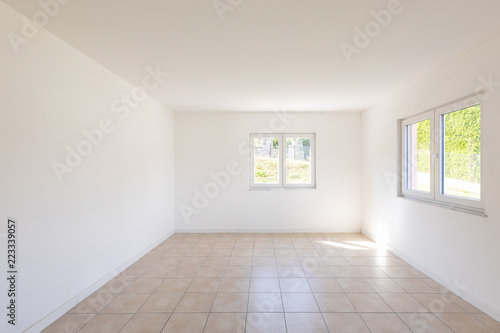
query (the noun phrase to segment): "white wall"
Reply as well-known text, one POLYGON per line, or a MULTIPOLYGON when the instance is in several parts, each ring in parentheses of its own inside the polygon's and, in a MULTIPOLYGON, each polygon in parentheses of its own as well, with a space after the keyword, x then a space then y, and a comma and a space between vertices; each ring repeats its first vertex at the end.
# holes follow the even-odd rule
POLYGON ((211 232, 226 231, 297 231, 360 231, 360 174, 360 113, 290 113, 285 116, 271 113, 215 113, 176 113, 175 126, 175 172, 176 176, 175 191, 176 204, 175 223, 176 231, 207 231, 211 232), (273 129, 280 132, 298 133, 316 132, 317 164, 317 189, 287 190, 249 190, 250 171, 248 145, 249 133, 269 132, 273 129), (241 171, 238 175, 232 177, 229 185, 210 201, 208 207, 199 210, 199 215, 191 215, 188 220, 184 219, 179 209, 183 205, 195 208, 193 201, 196 197, 194 189, 203 190, 206 184, 213 182, 209 174, 223 171, 230 160, 236 161, 241 171))
POLYGON ((387 242, 394 249, 434 278, 461 293, 467 299, 500 321, 500 266, 497 261, 500 250, 500 210, 498 189, 500 185, 500 152, 498 145, 500 138, 498 127, 500 120, 500 38, 497 37, 461 56, 445 66, 433 72, 362 114, 363 180, 363 233, 387 242), (482 105, 482 190, 487 217, 480 217, 411 201, 396 197, 396 189, 393 176, 396 172, 397 158, 397 119, 406 117, 473 93, 489 75, 493 75, 494 86, 482 86, 488 94, 482 105), (461 287, 452 287, 456 281, 461 287))
MULTIPOLYGON (((122 94, 131 92, 132 86, 49 33, 42 31, 21 48, 19 54, 15 54, 6 38, 0 38, 0 111, 1 115, 0 126, 0 233, 6 233, 7 217, 15 217, 19 223, 18 238, 18 319, 16 328, 6 324, 7 287, 5 277, 0 282, 0 297, 1 311, 0 332, 20 332, 38 323, 31 331, 37 332, 66 311, 89 292, 104 282, 103 277, 109 278, 141 252, 173 232, 173 113, 157 102, 149 98, 138 107, 129 118, 121 120, 110 109, 111 102, 122 94), (94 129, 102 118, 110 118, 115 128, 71 174, 64 174, 63 182, 59 182, 51 166, 52 161, 64 162, 67 144, 74 148, 84 137, 80 131, 94 129)), ((11 31, 20 32, 22 22, 19 14, 0 2, 0 35, 4 37, 11 31)), ((3 278, 6 271, 6 243, 3 237, 0 252, 0 269, 3 278)))

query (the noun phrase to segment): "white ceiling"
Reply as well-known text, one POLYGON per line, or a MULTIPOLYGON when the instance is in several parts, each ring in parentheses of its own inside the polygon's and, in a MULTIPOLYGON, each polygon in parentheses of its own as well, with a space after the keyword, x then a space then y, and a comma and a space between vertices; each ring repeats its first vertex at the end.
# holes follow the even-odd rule
MULTIPOLYGON (((235 4, 234 10, 224 14, 224 21, 220 20, 211 0, 73 0, 62 7, 46 28, 60 38, 134 85, 140 84, 145 74, 145 67, 159 65, 171 74, 163 85, 151 93, 154 97, 175 111, 269 111, 285 109, 291 111, 360 111, 460 54, 500 32, 500 0, 401 0, 402 13, 392 16, 392 21, 358 54, 353 54, 351 63, 347 62, 339 46, 343 42, 354 45, 355 27, 363 28, 374 19, 370 11, 387 9, 392 0, 216 0, 222 2, 235 4)), ((40 10, 38 0, 2 0, 28 17, 40 10)))

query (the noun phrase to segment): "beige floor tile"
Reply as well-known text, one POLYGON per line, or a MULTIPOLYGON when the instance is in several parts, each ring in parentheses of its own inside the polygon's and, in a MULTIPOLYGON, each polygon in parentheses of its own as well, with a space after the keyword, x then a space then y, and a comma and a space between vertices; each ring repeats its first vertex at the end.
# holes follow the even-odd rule
POLYGON ((324 263, 329 266, 342 266, 349 265, 348 261, 343 257, 339 256, 329 256, 327 257, 322 257, 324 263))
POLYGON ((416 277, 420 279, 428 279, 429 277, 417 269, 413 267, 409 266, 407 267, 405 267, 408 271, 416 277))
POLYGON ((352 266, 361 266, 365 267, 372 266, 376 266, 374 262, 370 259, 368 257, 356 256, 354 257, 344 257, 348 263, 352 266))
POLYGON ((275 249, 275 253, 276 257, 297 257, 298 260, 297 253, 294 248, 277 248, 279 249, 275 249))
POLYGON ((485 314, 473 314, 474 317, 479 320, 484 324, 497 333, 500 333, 500 322, 497 321, 489 316, 485 314))
POLYGON ((339 278, 345 278, 360 277, 359 273, 351 266, 328 266, 328 268, 334 277, 339 278))
POLYGON ((396 314, 368 313, 362 313, 361 316, 372 333, 412 333, 411 331, 405 324, 396 314))
POLYGON ((273 257, 275 256, 274 249, 275 248, 255 248, 253 253, 254 257, 273 257))
POLYGON ((228 263, 228 266, 247 266, 252 265, 253 258, 250 256, 231 256, 228 263))
POLYGON ((249 296, 248 308, 248 312, 258 312, 262 313, 277 312, 283 312, 283 307, 281 293, 250 293, 249 296))
POLYGON ((90 314, 94 313, 94 314, 98 313, 114 299, 118 294, 102 293, 94 293, 78 304, 75 307, 68 311, 68 313, 76 313, 83 314, 87 313, 90 314))
POLYGON ((459 297, 453 294, 454 295, 448 295, 447 298, 448 298, 454 303, 463 309, 468 313, 475 314, 482 314, 483 312, 466 301, 459 297))
POLYGON ((136 281, 132 279, 118 278, 118 277, 111 280, 98 290, 97 293, 109 293, 118 294, 122 292, 133 282, 136 281))
POLYGON ((380 267, 382 271, 387 274, 390 278, 406 278, 410 279, 412 278, 416 278, 416 277, 403 267, 380 267))
POLYGON ((449 293, 452 291, 450 291, 446 288, 437 282, 431 279, 421 279, 421 280, 435 290, 436 290, 437 293, 449 293))
POLYGON ((223 257, 223 258, 231 256, 232 251, 233 251, 232 247, 230 248, 216 248, 212 249, 209 255, 209 259, 211 257, 223 257))
POLYGON ((160 293, 181 292, 185 292, 191 283, 193 279, 191 278, 166 278, 162 283, 156 290, 155 293, 160 293))
POLYGON ((161 258, 154 263, 153 266, 154 268, 155 266, 162 267, 172 267, 170 268, 177 266, 177 265, 183 258, 184 257, 177 256, 175 257, 165 257, 161 258))
POLYGON ((300 256, 299 254, 299 258, 302 266, 312 267, 321 266, 325 266, 326 264, 320 256, 300 256))
POLYGON ((390 308, 378 294, 364 293, 348 293, 347 296, 358 312, 392 312, 391 308, 390 308))
POLYGON ((169 314, 138 314, 134 315, 131 319, 119 333, 138 333, 136 332, 145 333, 156 333, 161 332, 166 323, 170 316, 170 312, 169 314))
POLYGON ((163 279, 138 279, 129 286, 123 293, 128 294, 138 294, 142 293, 149 294, 153 293, 161 284, 163 281, 163 279))
POLYGON ((183 293, 160 293, 158 294, 153 294, 143 305, 138 312, 143 313, 168 313, 173 312, 183 295, 183 293))
POLYGON ((384 279, 376 278, 366 278, 365 280, 375 291, 380 293, 384 292, 391 293, 407 293, 403 288, 391 279, 382 278, 384 279))
POLYGON ((251 278, 250 287, 250 292, 280 292, 280 287, 278 278, 251 278))
POLYGON ((250 284, 250 278, 223 278, 218 291, 221 292, 249 292, 250 284))
POLYGON ((437 314, 436 316, 442 321, 456 333, 472 333, 470 332, 479 333, 492 333, 493 331, 480 321, 469 314, 437 314))
POLYGON ((282 293, 282 297, 284 309, 285 312, 307 313, 308 312, 320 312, 319 308, 313 294, 311 293, 282 293))
POLYGON ((234 248, 237 249, 253 249, 254 247, 254 242, 242 242, 238 241, 237 243, 236 241, 234 248))
POLYGON ((275 257, 255 256, 254 256, 252 260, 252 265, 261 265, 276 266, 277 263, 275 257))
POLYGON ((130 267, 126 269, 119 275, 120 278, 127 279, 134 279, 139 278, 139 276, 143 274, 148 268, 149 267, 130 267))
POLYGON ((203 264, 203 266, 227 266, 229 260, 229 256, 219 256, 217 257, 208 257, 203 264))
POLYGON ((323 313, 323 316, 330 333, 371 333, 360 316, 356 313, 323 313))
POLYGON ((306 292, 310 293, 311 289, 307 278, 281 278, 279 279, 280 283, 281 292, 306 292))
POLYGON ((232 251, 231 256, 243 256, 252 257, 253 255, 253 248, 237 248, 235 247, 232 251))
POLYGON ((149 267, 159 260, 159 258, 157 257, 151 257, 145 256, 135 262, 131 267, 134 267, 145 266, 149 267))
POLYGON ((288 333, 328 333, 328 330, 321 314, 317 313, 286 313, 285 316, 286 324, 288 333))
POLYGON ((277 265, 285 266, 292 265, 297 266, 301 265, 301 263, 298 256, 278 256, 276 257, 277 265))
POLYGON ((274 246, 272 240, 268 241, 259 241, 256 240, 255 244, 254 242, 254 249, 274 249, 274 246))
POLYGON ((453 333, 453 331, 448 327, 439 319, 435 315, 431 314, 419 313, 399 313, 398 315, 409 328, 415 333, 453 333))
POLYGON ((321 312, 356 312, 356 310, 350 301, 344 293, 314 293, 314 295, 321 312))
POLYGON ((199 269, 199 270, 196 276, 197 277, 223 277, 225 269, 225 267, 215 266, 204 266, 199 269))
POLYGON ((217 292, 219 288, 222 278, 194 278, 187 290, 187 292, 217 292))
POLYGON ((329 278, 308 278, 308 281, 311 288, 313 292, 343 292, 343 290, 335 278, 331 277, 329 278))
POLYGON ((394 312, 415 312, 413 313, 422 312, 429 312, 426 308, 416 300, 409 294, 397 293, 379 293, 379 295, 390 307, 394 312))
POLYGON ((427 308, 430 312, 435 313, 465 313, 465 311, 457 305, 448 299, 445 295, 439 294, 412 294, 414 298, 427 308))
POLYGON ((46 333, 62 333, 60 332, 69 333, 75 333, 77 332, 94 317, 94 314, 65 314, 41 332, 46 333))
POLYGON ((369 278, 387 278, 388 276, 378 267, 373 267, 358 266, 354 267, 355 271, 359 274, 360 277, 369 278))
POLYGON ((417 293, 421 294, 426 293, 437 293, 437 291, 419 279, 395 279, 393 280, 397 283, 409 293, 417 293))
POLYGON ((275 266, 267 266, 253 265, 252 268, 252 277, 278 277, 277 267, 275 266))
POLYGON ((185 257, 176 265, 179 266, 183 266, 200 267, 203 265, 206 260, 206 257, 200 257, 196 256, 198 257, 185 257))
POLYGON ((98 314, 81 329, 78 333, 118 333, 132 317, 132 314, 98 314))
POLYGON ((303 269, 305 273, 306 277, 333 277, 333 276, 328 266, 316 265, 318 266, 311 266, 303 265, 303 269))
POLYGON ((173 313, 167 322, 167 323, 161 333, 202 333, 204 329, 208 317, 208 313, 173 313))
POLYGON ((376 244, 359 234, 292 233, 272 234, 175 234, 155 248, 70 311, 44 331, 49 332, 67 331, 76 332, 81 328, 81 332, 159 332, 163 327, 163 332, 244 332, 264 332, 347 332, 409 332, 410 328, 415 332, 500 332, 500 324, 386 250, 376 248, 376 244))
POLYGON ((337 282, 339 283, 345 293, 373 293, 374 291, 372 287, 367 283, 365 279, 359 278, 337 278, 337 282))
POLYGON ((249 313, 247 317, 246 326, 246 333, 286 333, 286 326, 285 321, 284 314, 280 313, 249 313))
POLYGON ((239 333, 243 333, 245 330, 246 313, 211 313, 208 318, 204 333, 217 333, 224 332, 239 333))
POLYGON ((163 279, 167 278, 169 274, 173 269, 175 267, 173 267, 152 266, 140 276, 141 279, 148 278, 159 278, 163 279))
POLYGON ((173 268, 171 272, 169 273, 168 277, 174 278, 191 277, 195 277, 198 272, 201 269, 198 267, 182 266, 178 266, 174 268, 173 268))
POLYGON ((219 292, 216 296, 211 312, 247 312, 248 297, 248 293, 223 293, 219 292))
POLYGON ((200 257, 205 257, 209 255, 211 251, 211 249, 196 248, 192 248, 187 254, 187 256, 192 256, 197 257, 202 256, 200 257))
POLYGON ((251 265, 248 265, 244 266, 227 266, 224 273, 224 277, 251 277, 251 265))
POLYGON ((138 311, 138 310, 145 302, 150 296, 150 294, 120 294, 108 305, 100 313, 109 313, 107 314, 114 313, 116 314, 121 313, 134 313, 138 311))
POLYGON ((175 310, 175 312, 210 312, 216 293, 185 293, 175 310))
POLYGON ((291 265, 288 265, 284 266, 277 266, 278 270, 278 273, 279 277, 305 277, 305 273, 302 267, 303 266, 297 265, 298 266, 291 265))

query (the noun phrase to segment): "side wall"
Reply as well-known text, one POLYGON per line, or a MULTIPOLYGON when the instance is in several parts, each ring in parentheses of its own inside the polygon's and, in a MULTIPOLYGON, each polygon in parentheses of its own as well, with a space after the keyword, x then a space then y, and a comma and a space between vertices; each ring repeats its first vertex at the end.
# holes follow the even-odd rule
POLYGON ((500 210, 498 189, 500 185, 500 152, 498 145, 500 138, 498 127, 500 120, 500 38, 497 37, 466 53, 445 66, 433 72, 362 114, 363 164, 363 233, 386 243, 429 275, 460 294, 469 301, 500 321, 500 266, 497 261, 500 250, 500 210), (411 201, 396 197, 397 145, 397 119, 407 117, 473 93, 482 88, 487 92, 482 107, 482 191, 487 217, 480 217, 411 201))
POLYGON ((177 231, 240 232, 270 232, 277 231, 288 232, 321 231, 360 232, 360 173, 360 113, 209 113, 177 113, 175 124, 175 165, 176 181, 175 188, 176 208, 175 219, 177 231), (250 133, 271 132, 316 133, 316 154, 317 189, 285 190, 249 190, 250 170, 248 143, 250 133), (203 207, 197 191, 205 192, 205 185, 215 182, 209 174, 224 171, 230 161, 235 161, 240 172, 231 178, 228 186, 220 189, 219 193, 209 200, 207 207, 203 207), (186 220, 181 213, 182 206, 191 213, 186 220), (193 200, 198 201, 199 210, 193 200))
MULTIPOLYGON (((140 256, 149 248, 173 232, 173 180, 174 174, 173 113, 155 100, 147 98, 124 120, 110 110, 114 99, 131 92, 132 86, 65 43, 42 30, 15 54, 6 37, 0 39, 0 73, 0 156, 0 231, 2 235, 0 251, 0 272, 6 273, 7 250, 5 236, 8 218, 16 218, 18 225, 18 247, 17 316, 16 327, 6 324, 7 285, 4 277, 0 283, 2 311, 1 332, 39 331, 140 256), (67 146, 75 150, 78 146, 86 154, 78 166, 63 174, 61 183, 52 167, 54 160, 66 165, 67 146), (102 138, 94 131, 96 145, 89 146, 82 142, 87 140, 81 131, 97 129, 102 119, 109 119, 113 130, 102 138)), ((0 35, 5 37, 11 31, 20 32, 22 22, 20 14, 0 2, 0 35)))

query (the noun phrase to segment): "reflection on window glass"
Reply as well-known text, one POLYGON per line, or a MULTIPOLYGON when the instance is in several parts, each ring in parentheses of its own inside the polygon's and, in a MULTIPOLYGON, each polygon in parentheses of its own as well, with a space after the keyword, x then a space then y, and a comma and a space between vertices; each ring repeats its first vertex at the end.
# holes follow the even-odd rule
POLYGON ((311 142, 309 138, 305 137, 288 137, 286 140, 286 183, 303 184, 307 184, 311 183, 311 142))

